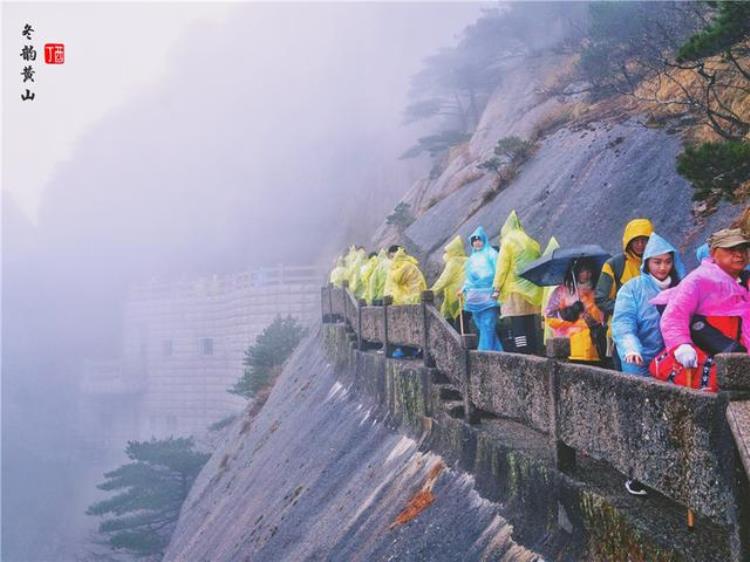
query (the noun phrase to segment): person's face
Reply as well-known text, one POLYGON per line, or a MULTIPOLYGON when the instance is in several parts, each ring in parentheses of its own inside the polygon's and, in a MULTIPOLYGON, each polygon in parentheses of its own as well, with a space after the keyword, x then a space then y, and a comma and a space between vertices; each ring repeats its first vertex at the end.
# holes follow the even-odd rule
POLYGON ((585 268, 578 271, 577 276, 577 282, 580 284, 586 284, 590 282, 592 278, 592 272, 589 268, 585 268))
POLYGON ((742 244, 729 248, 715 248, 711 253, 711 255, 717 265, 728 274, 734 277, 738 277, 741 272, 748 264, 748 244, 742 244))
POLYGON ((674 260, 671 252, 651 257, 648 261, 648 271, 652 276, 661 281, 664 281, 669 275, 672 269, 674 260))
POLYGON ((476 250, 480 250, 483 248, 484 244, 482 240, 478 238, 477 238, 472 241, 472 247, 476 250))
POLYGON ((648 237, 644 236, 640 236, 635 238, 631 241, 629 245, 630 249, 634 254, 638 256, 642 256, 646 246, 648 242, 648 237))

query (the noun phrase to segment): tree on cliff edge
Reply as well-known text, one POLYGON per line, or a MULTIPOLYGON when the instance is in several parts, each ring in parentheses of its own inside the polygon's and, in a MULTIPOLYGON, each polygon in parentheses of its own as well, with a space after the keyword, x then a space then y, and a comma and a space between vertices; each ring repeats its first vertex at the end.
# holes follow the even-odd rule
POLYGON ((113 550, 124 550, 137 557, 157 559, 161 558, 173 532, 182 505, 195 479, 210 455, 194 451, 192 438, 170 438, 162 440, 129 441, 125 450, 128 457, 133 461, 105 474, 106 481, 96 487, 102 490, 118 492, 114 497, 92 504, 87 511, 88 515, 103 517, 112 516, 99 524, 99 532, 106 536, 106 542, 113 550))
POLYGON ((237 383, 230 388, 228 392, 247 398, 255 397, 259 391, 269 388, 282 369, 283 365, 303 338, 306 332, 305 328, 299 324, 297 320, 291 316, 284 318, 277 316, 273 322, 256 338, 255 344, 249 346, 245 353, 245 357, 243 363, 245 367, 244 373, 237 383))

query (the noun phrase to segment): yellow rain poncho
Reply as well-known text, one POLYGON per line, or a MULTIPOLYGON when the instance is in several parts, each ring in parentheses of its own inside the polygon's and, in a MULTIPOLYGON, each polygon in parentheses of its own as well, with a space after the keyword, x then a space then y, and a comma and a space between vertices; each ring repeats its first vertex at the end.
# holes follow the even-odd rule
POLYGON ((399 248, 392 260, 387 277, 385 291, 386 296, 392 296, 394 305, 418 304, 420 302, 421 294, 427 287, 425 279, 418 266, 418 262, 414 257, 407 255, 403 248, 399 248))
POLYGON ((370 276, 368 282, 368 286, 365 297, 367 303, 371 305, 376 300, 382 300, 384 295, 386 281, 391 262, 385 249, 381 249, 376 259, 377 263, 370 276))
POLYGON ((350 252, 350 258, 347 270, 347 278, 350 290, 355 294, 360 282, 360 278, 361 268, 364 264, 366 260, 366 254, 365 250, 360 248, 350 252))
POLYGON ((336 287, 341 288, 343 280, 346 279, 346 272, 345 261, 343 257, 339 257, 336 261, 336 265, 330 274, 329 281, 336 287))
POLYGON ((436 295, 442 291, 443 295, 443 299, 440 311, 444 317, 452 320, 458 317, 460 310, 460 306, 457 292, 463 287, 465 274, 464 269, 467 258, 462 240, 460 236, 456 236, 445 248, 443 259, 445 266, 444 270, 431 289, 436 295))
POLYGON ((518 272, 522 270, 541 255, 539 244, 524 231, 515 211, 512 210, 501 230, 500 243, 500 249, 493 286, 500 294, 500 302, 505 303, 510 303, 512 294, 518 295, 532 307, 540 307, 542 299, 542 288, 519 276, 518 272))
POLYGON ((369 286, 369 281, 378 263, 378 256, 372 256, 364 262, 360 269, 360 273, 353 290, 355 295, 359 299, 367 299, 367 295, 369 286))
MULTIPOLYGON (((550 297, 556 288, 555 286, 543 287, 543 293, 541 309, 546 310, 550 297)), ((559 248, 559 244, 554 236, 552 236, 549 241, 542 255, 543 256, 550 255, 555 250, 559 248)), ((549 338, 553 337, 552 329, 544 319, 544 336, 543 340, 545 344, 549 338)))

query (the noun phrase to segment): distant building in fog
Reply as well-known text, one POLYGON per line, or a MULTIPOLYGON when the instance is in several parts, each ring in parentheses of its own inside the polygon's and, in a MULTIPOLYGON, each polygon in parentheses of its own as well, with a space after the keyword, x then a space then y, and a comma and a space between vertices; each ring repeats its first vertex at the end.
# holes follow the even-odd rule
POLYGON ((226 391, 242 376, 244 351, 277 315, 291 315, 307 326, 319 317, 319 296, 324 273, 312 267, 279 267, 246 273, 176 282, 153 282, 132 287, 124 309, 123 342, 122 357, 116 360, 88 362, 82 375, 80 412, 82 427, 88 428, 83 438, 94 451, 122 447, 127 440, 203 433, 209 425, 242 408, 246 401, 226 391))

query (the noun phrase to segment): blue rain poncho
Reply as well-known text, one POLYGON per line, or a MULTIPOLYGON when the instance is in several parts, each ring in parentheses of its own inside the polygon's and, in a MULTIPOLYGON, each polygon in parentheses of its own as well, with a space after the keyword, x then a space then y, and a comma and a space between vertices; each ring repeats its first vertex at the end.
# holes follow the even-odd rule
POLYGON ((699 265, 705 258, 709 257, 709 247, 708 243, 705 243, 696 249, 696 257, 699 265))
POLYGON ((674 267, 679 280, 685 276, 685 269, 676 248, 656 233, 652 234, 644 251, 641 268, 641 274, 625 283, 617 294, 612 322, 612 335, 625 372, 644 376, 648 376, 648 364, 664 347, 660 326, 660 315, 656 307, 648 302, 662 291, 655 278, 648 273, 647 260, 652 257, 671 252, 674 257, 674 267), (625 362, 625 356, 632 351, 642 356, 644 364, 640 366, 625 362))
POLYGON ((465 264, 465 279, 463 287, 464 303, 464 310, 472 313, 472 319, 479 332, 478 350, 502 351, 502 346, 495 330, 499 308, 497 300, 492 297, 493 290, 493 281, 495 273, 498 253, 489 244, 487 234, 481 226, 474 231, 471 238, 477 237, 481 239, 484 245, 480 251, 472 247, 472 252, 465 264))
POLYGON ((471 254, 465 264, 465 278, 463 289, 465 300, 464 309, 470 312, 480 312, 488 308, 498 307, 498 302, 492 298, 493 288, 493 281, 496 267, 498 252, 489 245, 488 238, 484 230, 480 225, 471 236, 480 238, 484 244, 482 250, 476 250, 472 245, 471 254))

